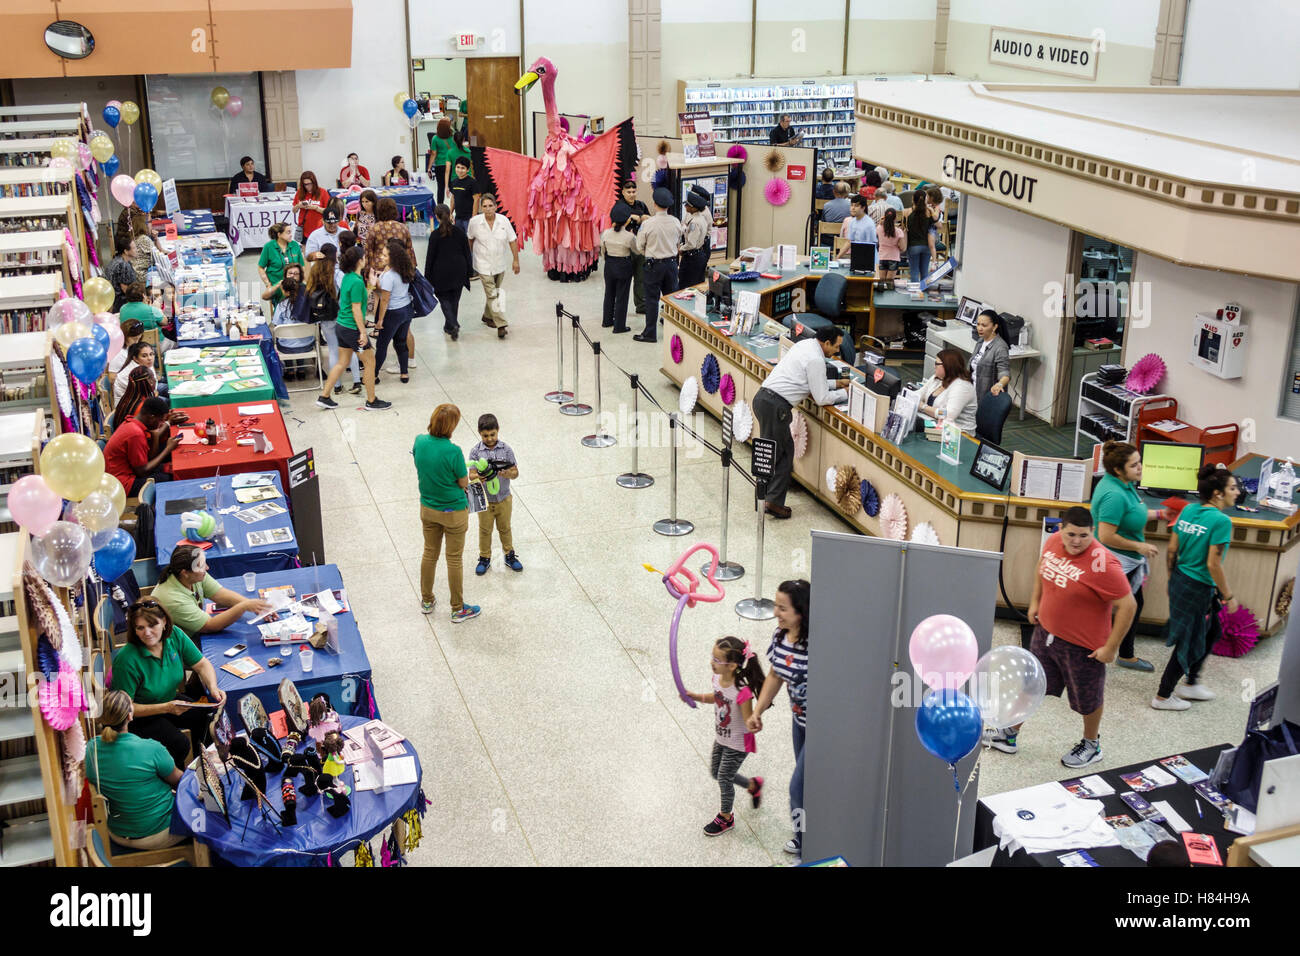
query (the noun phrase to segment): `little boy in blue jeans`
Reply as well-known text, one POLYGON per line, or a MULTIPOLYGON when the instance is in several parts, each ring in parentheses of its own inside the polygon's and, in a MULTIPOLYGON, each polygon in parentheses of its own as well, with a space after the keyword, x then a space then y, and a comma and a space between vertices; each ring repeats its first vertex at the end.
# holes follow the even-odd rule
POLYGON ((513 548, 510 520, 513 500, 510 491, 510 480, 518 478, 517 463, 512 449, 498 438, 499 425, 495 416, 489 413, 481 416, 478 421, 480 440, 470 451, 470 468, 482 475, 495 471, 493 478, 485 480, 488 504, 487 510, 479 512, 479 558, 476 568, 476 575, 484 575, 490 569, 492 534, 494 523, 505 554, 504 559, 506 566, 515 571, 522 571, 523 567, 513 548), (499 488, 493 493, 491 486, 493 480, 499 483, 499 488), (486 469, 479 467, 477 463, 484 463, 486 469))

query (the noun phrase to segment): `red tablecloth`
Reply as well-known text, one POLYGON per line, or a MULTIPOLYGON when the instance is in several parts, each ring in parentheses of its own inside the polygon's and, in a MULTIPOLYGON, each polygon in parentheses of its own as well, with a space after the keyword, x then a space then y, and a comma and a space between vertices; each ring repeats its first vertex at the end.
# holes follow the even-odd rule
POLYGON ((267 470, 273 467, 278 469, 284 488, 288 487, 287 462, 293 452, 281 412, 274 402, 261 402, 252 404, 271 406, 271 410, 254 415, 239 415, 240 403, 209 406, 192 406, 182 410, 196 423, 203 424, 210 418, 227 428, 227 437, 214 446, 203 444, 178 446, 172 453, 172 470, 174 478, 180 480, 267 470), (246 426, 261 429, 274 447, 269 454, 255 453, 252 445, 237 445, 236 433, 244 430, 246 426))

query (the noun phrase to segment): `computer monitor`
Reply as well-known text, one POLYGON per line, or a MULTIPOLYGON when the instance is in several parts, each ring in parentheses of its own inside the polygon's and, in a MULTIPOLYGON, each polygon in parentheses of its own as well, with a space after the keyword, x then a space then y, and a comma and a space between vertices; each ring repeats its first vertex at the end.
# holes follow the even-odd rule
POLYGON ((850 270, 853 274, 862 275, 874 274, 877 248, 876 243, 854 242, 850 244, 850 270))
POLYGON ((1144 441, 1141 447, 1142 474, 1140 487, 1145 491, 1163 494, 1178 494, 1195 493, 1197 489, 1197 474, 1202 467, 1205 445, 1155 441, 1144 441))
POLYGON ((864 375, 866 388, 874 393, 887 396, 891 400, 900 393, 902 385, 901 380, 897 372, 883 364, 878 364, 866 359, 857 366, 864 375))
POLYGON ((1005 488, 1013 457, 1011 453, 987 440, 983 440, 978 447, 970 472, 972 476, 990 485, 1001 493, 1005 488))
POLYGON ((719 270, 711 268, 708 272, 707 279, 707 308, 721 312, 724 307, 732 304, 731 279, 719 270))

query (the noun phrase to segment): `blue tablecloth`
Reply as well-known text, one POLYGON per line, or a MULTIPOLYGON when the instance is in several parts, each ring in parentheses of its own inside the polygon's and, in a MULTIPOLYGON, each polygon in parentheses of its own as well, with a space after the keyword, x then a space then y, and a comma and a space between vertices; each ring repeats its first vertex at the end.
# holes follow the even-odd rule
MULTIPOLYGON (((335 655, 323 650, 314 651, 313 672, 304 675, 298 659, 299 644, 288 647, 264 645, 257 627, 245 618, 216 633, 201 635, 201 650, 217 670, 219 686, 235 703, 247 693, 255 694, 269 713, 280 708, 277 689, 280 681, 287 676, 297 684, 305 700, 317 693, 328 693, 338 713, 380 716, 371 691, 371 668, 354 615, 350 612, 335 615, 338 629, 339 654, 335 655), (245 643, 248 649, 238 657, 250 656, 264 668, 264 672, 242 680, 220 668, 233 659, 223 655, 234 643, 245 643), (272 657, 281 657, 285 663, 271 669, 266 662, 272 657)), ((343 588, 341 575, 336 565, 322 565, 258 574, 256 584, 258 590, 287 584, 295 587, 295 598, 327 589, 343 588)), ((242 577, 220 580, 224 587, 243 593, 242 577)))
MULTIPOLYGON (((177 235, 184 236, 216 232, 213 213, 206 209, 179 210, 184 220, 184 227, 177 226, 177 235)), ((175 217, 158 216, 153 219, 153 224, 162 232, 168 222, 176 223, 175 217)))
MULTIPOLYGON (((156 488, 156 513, 155 536, 158 564, 165 567, 183 534, 181 530, 181 514, 166 514, 166 502, 178 499, 205 497, 207 502, 206 509, 223 523, 234 550, 228 550, 217 543, 207 551, 207 559, 212 576, 235 578, 248 571, 267 572, 281 571, 293 567, 299 550, 296 538, 290 543, 249 546, 246 532, 292 526, 289 513, 279 514, 252 524, 246 524, 232 515, 218 515, 218 508, 237 504, 233 487, 234 475, 157 483, 156 488), (215 484, 214 488, 203 490, 204 484, 215 484), (216 500, 219 492, 220 506, 216 500)), ((275 488, 283 493, 280 475, 272 468, 268 473, 273 476, 275 488)), ((283 497, 273 500, 282 507, 288 509, 288 500, 283 497)), ((242 592, 242 580, 231 589, 242 592)), ((242 509, 255 505, 240 505, 242 509)))
MULTIPOLYGON (((229 814, 229 825, 221 815, 208 812, 202 805, 197 776, 188 769, 177 789, 171 832, 193 835, 225 863, 241 867, 324 866, 329 855, 337 866, 339 857, 380 834, 407 811, 418 808, 422 797, 422 768, 413 744, 405 742, 406 752, 416 758, 417 782, 374 791, 356 791, 352 766, 348 767, 341 777, 351 790, 351 809, 339 819, 326 812, 329 802, 325 796, 304 797, 300 791, 302 776, 295 778, 295 789, 299 789, 295 827, 279 826, 279 831, 258 812, 256 800, 241 801, 245 781, 233 771, 225 784, 229 814)), ((283 804, 279 778, 267 778, 269 812, 277 825, 283 804)), ((365 718, 340 716, 344 731, 365 722, 365 718)), ((380 858, 380 848, 377 842, 370 847, 377 866, 380 858)), ((242 723, 232 714, 237 729, 242 723)))
POLYGON ((202 251, 195 249, 181 249, 177 253, 182 266, 199 266, 207 264, 217 264, 225 266, 230 285, 233 291, 235 283, 235 268, 233 254, 217 251, 202 251))
MULTIPOLYGON (((426 222, 432 222, 435 198, 434 193, 427 188, 414 186, 398 187, 379 187, 373 187, 379 198, 392 198, 398 207, 403 220, 407 219, 410 212, 417 211, 423 213, 426 222)), ((360 193, 353 193, 346 189, 330 189, 331 197, 342 197, 347 201, 356 201, 360 193)))

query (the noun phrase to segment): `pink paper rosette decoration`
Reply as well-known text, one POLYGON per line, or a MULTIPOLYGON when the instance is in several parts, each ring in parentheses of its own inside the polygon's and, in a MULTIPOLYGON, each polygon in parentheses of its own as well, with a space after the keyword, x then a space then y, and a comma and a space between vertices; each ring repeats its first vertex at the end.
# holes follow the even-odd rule
POLYGON ((682 362, 684 351, 682 339, 679 334, 673 334, 670 340, 670 354, 675 364, 679 364, 682 362))
POLYGON ((729 158, 737 158, 743 160, 747 158, 747 150, 743 145, 737 144, 733 144, 727 149, 726 156, 729 158))
POLYGON ((790 188, 784 179, 774 177, 767 182, 764 188, 764 196, 770 205, 781 207, 789 201, 791 193, 790 188))
POLYGON ((719 388, 719 395, 725 406, 730 406, 734 403, 736 396, 736 389, 734 380, 729 373, 724 373, 721 377, 719 388))
POLYGON ((908 518, 906 509, 903 500, 896 493, 891 493, 882 501, 879 515, 881 528, 885 537, 895 540, 906 540, 907 536, 908 518))
POLYGON ((797 459, 804 457, 808 450, 809 436, 806 420, 799 410, 795 409, 792 413, 790 428, 792 438, 794 445, 794 452, 797 459))
POLYGON ((81 711, 85 709, 84 693, 78 673, 69 666, 66 661, 61 658, 58 673, 54 678, 41 681, 38 696, 40 709, 48 725, 53 729, 59 731, 66 730, 73 725, 81 711))
POLYGON ((1212 647, 1212 652, 1218 656, 1241 657, 1248 653, 1257 643, 1259 636, 1259 625, 1256 616, 1249 608, 1239 604, 1237 611, 1231 614, 1225 609, 1220 609, 1219 618, 1222 629, 1222 636, 1212 647))
POLYGON ((1166 364, 1160 356, 1154 353, 1149 353, 1137 361, 1129 371, 1125 381, 1125 387, 1140 394, 1147 394, 1153 391, 1166 373, 1166 364))

